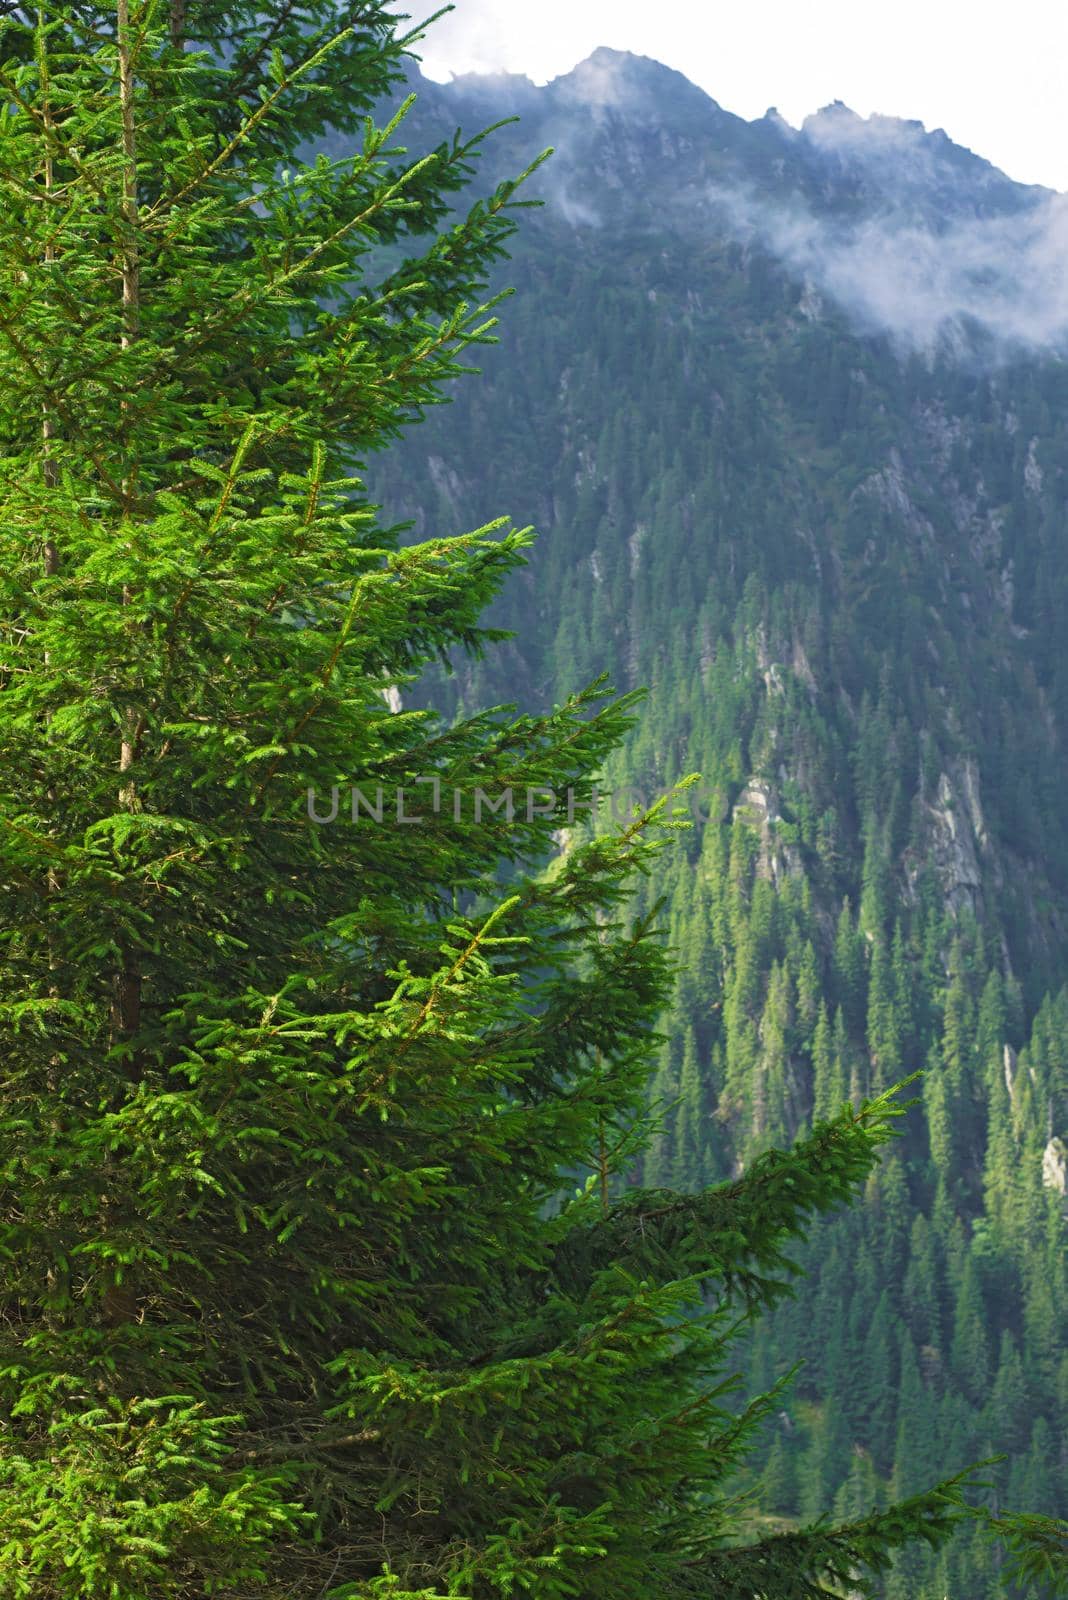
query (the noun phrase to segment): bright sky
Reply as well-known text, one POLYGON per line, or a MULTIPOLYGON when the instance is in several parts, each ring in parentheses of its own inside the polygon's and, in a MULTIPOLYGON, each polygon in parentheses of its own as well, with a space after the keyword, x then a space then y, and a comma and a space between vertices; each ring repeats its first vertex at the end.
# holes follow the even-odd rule
MULTIPOLYGON (((652 57, 681 71, 730 111, 752 119, 773 105, 795 126, 809 113, 838 98, 864 117, 875 112, 921 120, 1002 167, 1011 177, 1068 191, 1068 2, 1062 0, 784 0, 456 0, 455 11, 432 26, 420 47, 425 75, 441 81, 463 71, 520 71, 540 83, 569 70, 600 44, 652 57)), ((436 8, 407 0, 401 8, 418 23, 436 8)))

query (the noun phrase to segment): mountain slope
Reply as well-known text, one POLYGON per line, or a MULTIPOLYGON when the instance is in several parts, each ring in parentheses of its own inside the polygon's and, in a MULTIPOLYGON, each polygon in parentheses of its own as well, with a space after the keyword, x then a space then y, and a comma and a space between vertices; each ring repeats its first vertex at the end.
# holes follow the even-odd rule
MULTIPOLYGON (((764 1502, 770 1514, 796 1516, 834 1499, 847 1511, 994 1447, 1010 1449, 997 1490, 1031 1509, 1068 1510, 1064 1138, 1068 1127, 1068 671, 1068 581, 1065 577, 1068 374, 1051 263, 1060 225, 1059 197, 1017 185, 940 134, 831 107, 796 132, 772 115, 747 124, 656 63, 604 51, 542 91, 514 78, 420 84, 411 143, 519 111, 523 122, 494 136, 485 176, 496 179, 551 141, 560 152, 535 181, 550 203, 529 218, 504 280, 519 286, 483 372, 368 474, 390 520, 410 515, 419 534, 472 528, 505 511, 540 531, 532 563, 497 607, 516 639, 436 691, 439 698, 545 704, 606 668, 620 687, 648 684, 648 706, 611 776, 620 790, 652 792, 698 768, 710 801, 656 883, 684 969, 657 1082, 664 1127, 644 1159, 646 1181, 707 1182, 836 1105, 926 1066, 921 1108, 860 1213, 817 1229, 806 1256, 810 1279, 745 1360, 754 1385, 807 1355, 809 1363, 767 1452, 764 1502)), ((1002 1592, 986 1555, 962 1545, 938 1562, 919 1553, 888 1580, 889 1600, 981 1600, 1002 1592)))

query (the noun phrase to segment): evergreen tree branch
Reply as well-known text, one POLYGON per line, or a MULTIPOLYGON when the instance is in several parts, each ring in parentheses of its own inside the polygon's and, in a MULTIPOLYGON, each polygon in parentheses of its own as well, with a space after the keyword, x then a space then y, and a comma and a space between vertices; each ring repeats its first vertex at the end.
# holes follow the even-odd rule
POLYGON ((556 1268, 565 1282, 581 1281, 615 1261, 641 1277, 668 1278, 695 1272, 720 1283, 726 1295, 740 1294, 749 1307, 772 1304, 789 1291, 789 1279, 798 1272, 785 1247, 802 1236, 813 1216, 847 1203, 875 1165, 880 1147, 896 1134, 892 1123, 909 1108, 895 1099, 916 1075, 857 1108, 847 1107, 788 1151, 770 1150, 759 1156, 742 1178, 692 1196, 637 1189, 615 1204, 608 1217, 581 1223, 559 1246, 556 1268))

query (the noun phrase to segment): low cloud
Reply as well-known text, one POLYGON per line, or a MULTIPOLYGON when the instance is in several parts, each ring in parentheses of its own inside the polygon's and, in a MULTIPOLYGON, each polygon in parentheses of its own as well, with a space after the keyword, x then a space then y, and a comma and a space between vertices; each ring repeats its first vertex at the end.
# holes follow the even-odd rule
POLYGON ((864 329, 888 333, 907 347, 929 350, 948 344, 963 350, 978 343, 1004 360, 1023 350, 1068 348, 1068 196, 1014 185, 991 164, 951 144, 942 130, 929 134, 920 123, 879 116, 864 119, 838 103, 807 119, 800 131, 779 124, 788 146, 817 158, 825 200, 849 192, 861 215, 853 220, 818 212, 800 197, 777 202, 742 183, 709 191, 714 216, 736 236, 757 241, 809 286, 838 304, 864 329))
POLYGON ((890 166, 898 170, 904 165, 930 178, 934 177, 944 133, 927 134, 922 123, 878 114, 862 118, 841 102, 837 102, 806 118, 797 136, 822 153, 837 155, 874 169, 890 166))
POLYGON ((810 286, 839 304, 866 330, 886 332, 911 347, 929 350, 948 340, 958 345, 976 330, 993 341, 1005 359, 1020 350, 1068 348, 1068 196, 1048 195, 1017 215, 962 218, 935 228, 898 211, 872 216, 853 224, 828 220, 799 203, 773 205, 753 191, 739 188, 710 191, 711 206, 734 236, 756 240, 810 286))

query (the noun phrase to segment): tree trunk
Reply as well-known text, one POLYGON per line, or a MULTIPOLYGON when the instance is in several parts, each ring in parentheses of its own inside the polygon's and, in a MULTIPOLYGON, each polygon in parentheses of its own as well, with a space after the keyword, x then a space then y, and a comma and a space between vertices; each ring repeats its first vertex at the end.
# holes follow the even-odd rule
MULTIPOLYGON (((129 0, 116 0, 117 41, 122 132, 122 213, 124 232, 122 243, 122 318, 121 347, 126 351, 136 342, 140 329, 140 279, 137 228, 138 224, 135 105, 129 0)), ((142 984, 138 952, 126 948, 113 979, 112 1021, 119 1038, 129 1038, 139 1029, 142 984)), ((120 747, 119 770, 125 779, 119 790, 119 804, 130 812, 138 808, 137 785, 133 773, 142 724, 134 707, 128 707, 120 747)), ((131 515, 136 488, 136 464, 130 460, 123 478, 124 520, 131 515)), ((123 606, 128 606, 134 597, 130 585, 123 586, 123 606)))

